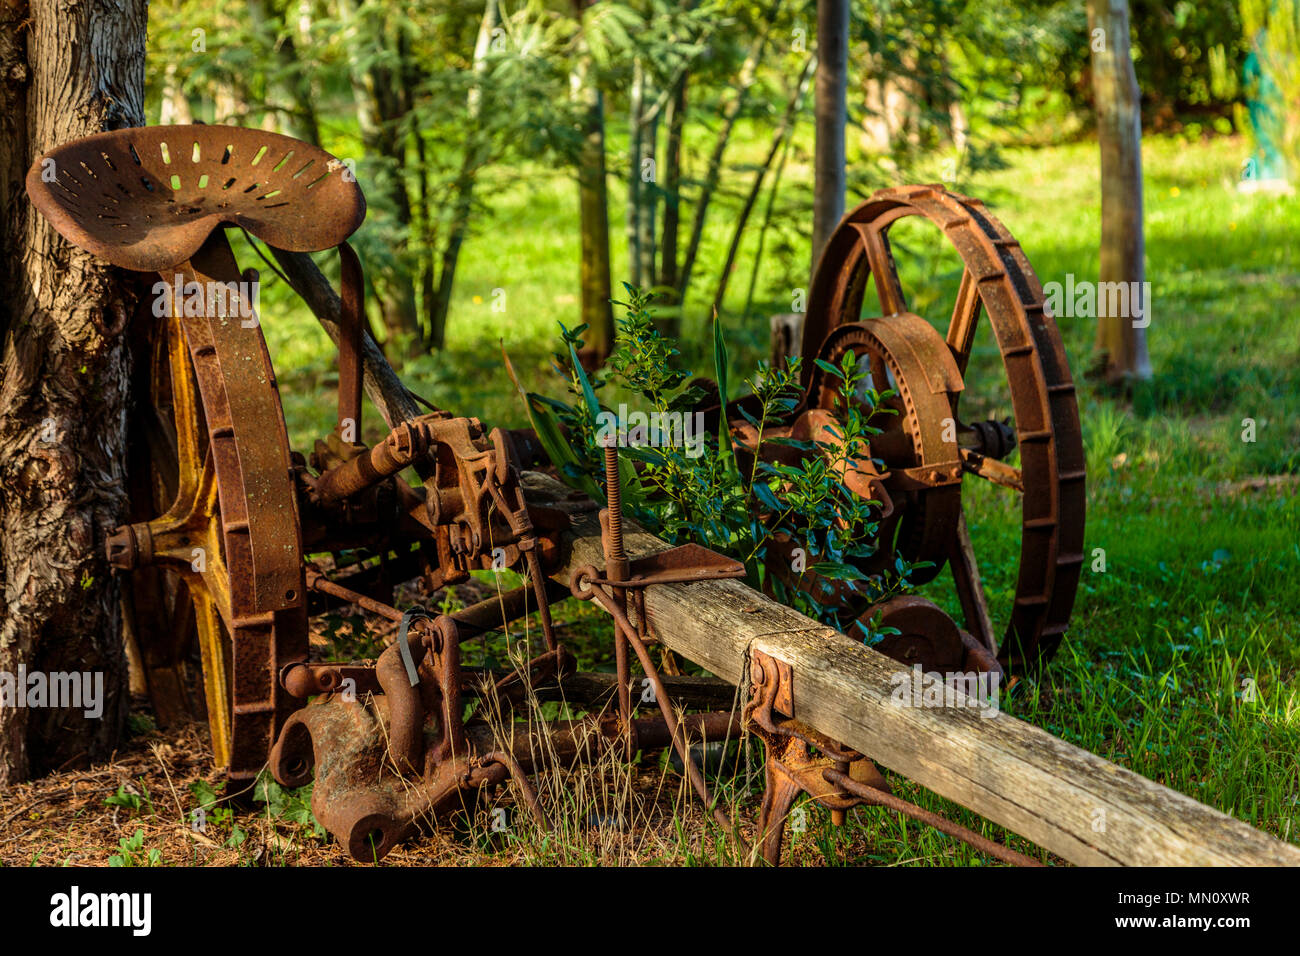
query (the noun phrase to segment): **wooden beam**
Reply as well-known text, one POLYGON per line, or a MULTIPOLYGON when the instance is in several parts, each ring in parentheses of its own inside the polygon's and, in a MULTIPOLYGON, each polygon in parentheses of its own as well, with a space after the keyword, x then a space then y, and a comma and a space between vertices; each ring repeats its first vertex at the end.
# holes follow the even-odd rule
MULTIPOLYGON (((895 771, 1009 829, 1072 862, 1084 865, 1300 865, 1300 850, 1179 793, 1067 743, 1031 725, 971 700, 968 707, 909 707, 891 700, 903 665, 760 594, 736 580, 657 586, 646 593, 647 617, 661 640, 669 647, 731 683, 747 683, 749 652, 755 648, 792 665, 795 717, 895 771)), ((586 564, 603 565, 597 514, 586 501, 549 477, 527 472, 523 481, 530 501, 571 510, 572 530, 567 536, 568 560, 554 578, 566 584, 572 569, 586 564)), ((628 554, 635 558, 668 548, 664 542, 629 523, 625 538, 628 554)))

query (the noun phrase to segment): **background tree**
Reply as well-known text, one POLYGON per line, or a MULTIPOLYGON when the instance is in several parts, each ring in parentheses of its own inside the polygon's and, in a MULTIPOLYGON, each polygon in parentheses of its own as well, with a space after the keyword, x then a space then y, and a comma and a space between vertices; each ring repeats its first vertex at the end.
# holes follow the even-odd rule
MULTIPOLYGON (((1101 241, 1099 283, 1129 283, 1131 289, 1142 290, 1145 279, 1145 254, 1141 152, 1141 114, 1137 82, 1130 53, 1128 0, 1088 0, 1088 14, 1093 62, 1093 80, 1101 161, 1101 241)), ((1134 324, 1134 315, 1147 316, 1150 303, 1144 301, 1139 312, 1130 301, 1130 314, 1104 315, 1103 296, 1098 296, 1097 360, 1100 373, 1112 384, 1151 379, 1151 368, 1146 345, 1145 328, 1134 324)))
POLYGON ((796 117, 803 103, 810 77, 816 62, 816 56, 809 56, 793 87, 787 90, 787 106, 773 134, 766 156, 753 175, 752 183, 736 221, 726 256, 721 269, 713 299, 714 308, 720 308, 723 303, 747 223, 760 195, 764 182, 778 155, 788 143, 794 131, 796 117))
POLYGON ((745 106, 750 91, 757 80, 759 68, 782 5, 782 0, 774 0, 748 34, 752 37, 737 74, 732 81, 720 109, 721 119, 693 205, 692 224, 687 247, 680 267, 674 270, 677 276, 677 297, 680 302, 685 300, 703 238, 705 225, 710 206, 722 175, 724 156, 737 120, 745 106))
POLYGON ((815 87, 816 144, 812 246, 812 263, 814 268, 826 241, 844 213, 846 176, 845 131, 847 107, 849 16, 849 0, 817 0, 817 61, 815 87))
POLYGON ((144 123, 146 4, 141 0, 68 6, 51 0, 3 0, 0 13, 0 309, 0 670, 103 672, 105 696, 102 718, 86 719, 81 710, 0 707, 0 785, 23 779, 32 773, 105 757, 115 748, 123 728, 128 700, 118 590, 104 557, 104 538, 125 516, 125 424, 129 362, 123 333, 136 304, 132 281, 125 274, 66 244, 25 198, 23 177, 38 154, 76 137, 144 123))
MULTIPOLYGON (((718 9, 712 3, 699 6, 691 1, 684 6, 662 0, 651 0, 637 10, 641 20, 630 35, 629 127, 627 228, 630 281, 637 286, 650 286, 656 279, 657 239, 656 228, 658 207, 666 192, 659 185, 658 141, 661 118, 676 105, 672 121, 681 125, 685 103, 677 96, 694 61, 706 50, 705 44, 719 18, 718 9)), ((666 171, 669 179, 679 179, 679 168, 666 171)))

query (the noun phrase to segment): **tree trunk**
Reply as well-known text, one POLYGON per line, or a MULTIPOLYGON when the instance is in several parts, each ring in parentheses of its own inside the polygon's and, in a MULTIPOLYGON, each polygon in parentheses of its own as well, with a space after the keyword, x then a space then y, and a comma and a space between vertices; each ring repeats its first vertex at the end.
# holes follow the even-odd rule
MULTIPOLYGON (((794 137, 790 135, 786 139, 780 158, 777 164, 764 213, 763 221, 759 231, 757 247, 751 270, 741 324, 747 324, 751 314, 757 284, 757 280, 765 247, 766 236, 770 228, 783 174, 791 149, 794 137)), ((787 357, 799 353, 788 349, 779 356, 774 348, 772 352, 772 367, 783 367, 778 364, 778 357, 782 362, 787 357)))
POLYGON ((824 245, 844 213, 846 181, 845 161, 845 141, 849 7, 849 0, 818 0, 817 55, 815 102, 814 216, 812 239, 812 266, 814 271, 824 245))
POLYGON ((722 122, 706 167, 706 173, 694 211, 691 234, 681 270, 678 288, 678 300, 684 303, 689 289, 689 284, 698 252, 711 199, 719 181, 723 157, 733 128, 757 75, 757 70, 773 23, 781 5, 781 0, 775 0, 765 19, 765 27, 749 50, 737 81, 735 94, 724 108, 722 122))
MULTIPOLYGON (((443 251, 436 292, 428 312, 426 347, 442 349, 459 255, 469 227, 476 176, 485 159, 482 130, 480 124, 482 89, 476 84, 467 92, 467 109, 469 121, 463 159, 456 186, 456 200, 447 244, 443 251)), ((492 33, 498 22, 498 6, 496 0, 487 0, 476 40, 472 69, 475 77, 481 77, 486 68, 486 59, 491 47, 492 33)), ((426 207, 424 214, 427 220, 433 212, 426 207)))
MULTIPOLYGON (((223 125, 248 125, 252 124, 248 83, 249 77, 229 67, 216 70, 210 84, 213 101, 214 123, 223 125)), ((213 28, 210 32, 228 36, 241 29, 241 25, 225 7, 219 6, 212 11, 213 28)))
POLYGON ((129 359, 122 330, 135 305, 132 283, 121 273, 62 241, 24 195, 23 177, 34 158, 51 147, 91 133, 143 124, 146 9, 144 0, 70 5, 49 0, 0 0, 0 258, 0 671, 101 673, 102 714, 87 718, 85 710, 0 706, 0 786, 46 770, 102 758, 114 751, 123 730, 128 702, 118 589, 104 555, 104 540, 127 511, 124 472, 129 359))
POLYGON ((649 287, 654 283, 657 248, 656 223, 658 199, 657 140, 660 109, 658 105, 647 110, 644 105, 655 100, 653 86, 648 83, 643 71, 641 86, 642 109, 640 119, 640 128, 637 138, 636 173, 639 189, 636 211, 636 254, 638 259, 636 270, 640 277, 639 284, 649 287))
POLYGON ((277 123, 280 132, 318 146, 320 142, 319 131, 309 77, 297 56, 294 40, 286 29, 282 37, 282 28, 287 27, 279 14, 267 11, 265 0, 246 0, 245 9, 249 18, 261 33, 261 37, 273 50, 274 63, 265 66, 269 82, 268 106, 272 115, 280 117, 277 123))
POLYGON ((639 220, 642 192, 642 183, 640 165, 642 139, 645 134, 643 118, 644 106, 644 71, 640 59, 634 60, 632 82, 629 92, 629 140, 627 182, 627 201, 625 213, 625 230, 628 249, 629 282, 638 288, 644 284, 641 270, 642 258, 639 243, 640 237, 639 220))
MULTIPOLYGON (((887 155, 891 152, 893 144, 893 130, 888 104, 891 85, 890 77, 882 72, 875 75, 867 77, 864 84, 864 98, 865 114, 863 118, 861 144, 869 152, 887 155)), ((878 64, 880 58, 874 58, 878 64)))
MULTIPOLYGON (((585 336, 584 359, 593 365, 599 364, 612 348, 614 333, 611 299, 612 295, 604 133, 604 115, 602 95, 592 76, 592 70, 583 39, 579 37, 579 65, 571 76, 571 94, 582 108, 581 131, 582 139, 577 166, 580 207, 581 258, 580 279, 581 301, 581 321, 589 326, 585 336)), ((575 0, 578 17, 582 15, 584 0, 575 0)))
POLYGON ((809 57, 790 96, 781 121, 774 135, 768 152, 763 163, 755 173, 752 185, 735 225, 724 265, 719 276, 717 289, 713 301, 714 311, 721 309, 746 225, 759 196, 766 176, 783 144, 791 133, 797 113, 806 93, 809 71, 815 61, 816 57, 809 57))
POLYGON ((310 76, 306 69, 306 61, 299 57, 295 42, 291 36, 285 36, 279 42, 277 52, 282 68, 286 73, 284 82, 286 90, 292 100, 284 106, 287 111, 287 134, 320 147, 319 125, 315 107, 315 96, 310 76))
POLYGON ((193 123, 193 114, 188 98, 183 90, 176 63, 173 61, 168 63, 164 73, 164 81, 161 97, 159 119, 159 125, 187 125, 193 123))
POLYGON ((678 238, 680 215, 681 152, 684 121, 687 107, 686 100, 687 76, 684 72, 679 79, 667 108, 667 138, 663 172, 664 210, 662 246, 657 284, 665 289, 675 299, 677 294, 678 276, 678 238))
POLYGON ((409 244, 412 215, 410 200, 405 181, 406 167, 405 140, 399 129, 399 122, 406 109, 405 93, 388 68, 373 64, 366 38, 358 36, 359 4, 354 0, 338 0, 339 19, 349 40, 349 74, 361 138, 367 155, 373 159, 373 182, 362 184, 383 197, 393 216, 393 253, 396 266, 390 275, 371 277, 380 293, 380 309, 389 337, 405 340, 408 354, 419 354, 424 344, 420 330, 409 244))
POLYGON ((1144 333, 1150 307, 1145 290, 1143 200, 1142 196, 1140 96, 1130 51, 1128 0, 1088 0, 1087 7, 1092 54, 1092 73, 1101 163, 1101 237, 1099 283, 1126 283, 1133 294, 1126 314, 1106 315, 1109 296, 1098 294, 1097 365, 1108 382, 1117 385, 1152 377, 1144 333), (1141 304, 1135 309, 1133 298, 1141 304))

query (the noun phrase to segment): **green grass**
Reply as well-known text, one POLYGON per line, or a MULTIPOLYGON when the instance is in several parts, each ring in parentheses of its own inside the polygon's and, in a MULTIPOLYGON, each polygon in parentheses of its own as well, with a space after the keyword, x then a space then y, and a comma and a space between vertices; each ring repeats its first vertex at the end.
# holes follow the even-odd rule
MULTIPOLYGON (((1300 474, 1300 199, 1240 195, 1233 188, 1244 142, 1147 139, 1144 154, 1148 273, 1154 296, 1149 341, 1155 379, 1127 407, 1082 382, 1095 330, 1092 319, 1059 320, 1080 395, 1089 474, 1085 569, 1068 640, 1043 680, 1004 704, 1009 711, 1069 741, 1293 842, 1300 842, 1294 819, 1300 787, 1300 699, 1295 686, 1300 624, 1300 506, 1294 482, 1242 490, 1245 479, 1300 474), (1246 418, 1255 421, 1255 442, 1241 440, 1246 418), (1105 550, 1105 572, 1092 570, 1095 549, 1105 550)), ((501 369, 497 342, 502 339, 531 389, 556 389, 545 368, 557 321, 577 322, 576 185, 560 172, 495 173, 484 183, 494 214, 465 245, 445 352, 407 363, 403 375, 440 406, 497 424, 522 425, 523 413, 501 369), (492 312, 493 289, 506 289, 506 312, 492 312)), ((1011 168, 959 183, 960 190, 984 199, 1020 241, 1043 282, 1096 279, 1099 214, 1096 145, 1082 143, 1006 153, 1011 168)), ((302 449, 331 422, 334 379, 326 340, 302 308, 290 311, 272 289, 264 323, 280 377, 293 444, 302 449)), ((868 851, 839 855, 836 845, 861 846, 853 833, 832 833, 815 813, 795 849, 847 862, 978 864, 977 854, 937 833, 875 809, 857 813, 849 830, 869 826, 868 851)), ((1004 626, 1015 578, 1019 538, 1016 503, 989 485, 968 490, 966 505, 997 627, 1004 626)), ((724 312, 737 373, 748 373, 766 344, 766 315, 785 310, 805 253, 776 254, 759 283, 758 319, 738 327, 756 236, 748 236, 724 312)), ((951 303, 954 263, 916 231, 899 234, 896 249, 906 280, 918 288, 912 306, 941 321, 951 303)), ((701 256, 700 287, 686 308, 687 355, 705 370, 700 329, 737 203, 725 196, 716 208, 701 256)), ((972 361, 968 386, 994 415, 1006 404, 998 353, 984 340, 972 361)), ((1002 831, 904 781, 901 794, 996 836, 1002 831)), ((794 211, 806 206, 808 169, 797 152, 783 180, 794 211)), ((626 273, 619 189, 611 182, 615 280, 626 273)), ((739 164, 761 153, 767 133, 745 125, 733 160, 739 164)), ((748 175, 727 177, 729 193, 740 192, 748 175)), ((951 606, 951 599, 936 586, 926 593, 951 606)))

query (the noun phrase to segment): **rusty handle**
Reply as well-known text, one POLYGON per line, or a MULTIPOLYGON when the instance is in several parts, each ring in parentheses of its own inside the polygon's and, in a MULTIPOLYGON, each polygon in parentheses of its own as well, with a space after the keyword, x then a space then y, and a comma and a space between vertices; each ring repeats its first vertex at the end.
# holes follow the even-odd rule
MULTIPOLYGON (((623 541, 622 509, 617 436, 609 436, 606 441, 604 453, 605 459, 607 507, 600 514, 607 577, 613 586, 612 593, 615 607, 621 612, 626 611, 626 593, 615 584, 627 579, 630 567, 623 541)), ((631 730, 630 662, 626 635, 621 624, 616 622, 614 633, 615 667, 618 678, 618 702, 621 725, 627 730, 631 730)), ((633 746, 633 737, 629 734, 627 741, 629 757, 633 746)))

